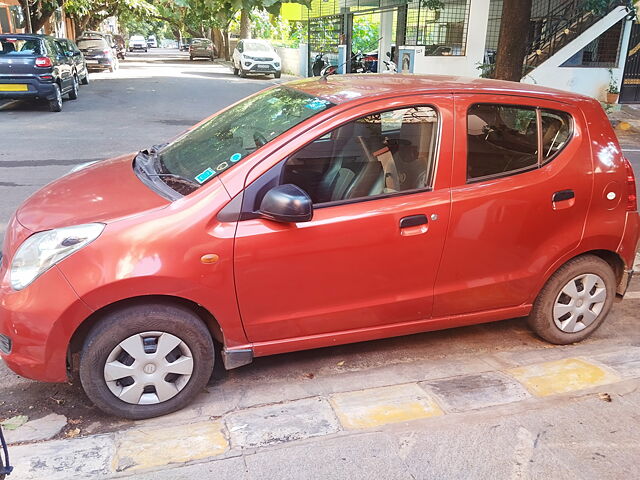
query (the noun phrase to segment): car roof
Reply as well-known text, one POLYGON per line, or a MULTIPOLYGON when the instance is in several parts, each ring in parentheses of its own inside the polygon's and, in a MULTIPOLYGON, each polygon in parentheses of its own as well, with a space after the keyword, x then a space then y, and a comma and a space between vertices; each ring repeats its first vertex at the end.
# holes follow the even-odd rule
POLYGON ((30 38, 37 38, 44 39, 46 38, 53 39, 53 37, 48 35, 40 34, 31 34, 11 33, 0 33, 0 37, 5 38, 15 38, 19 39, 30 38))
POLYGON ((372 97, 395 95, 422 94, 482 93, 536 97, 545 97, 567 102, 579 100, 595 101, 591 98, 570 92, 535 85, 513 82, 472 77, 436 75, 398 74, 349 74, 345 75, 329 75, 324 82, 320 77, 315 77, 289 82, 284 85, 327 100, 337 104, 372 97))

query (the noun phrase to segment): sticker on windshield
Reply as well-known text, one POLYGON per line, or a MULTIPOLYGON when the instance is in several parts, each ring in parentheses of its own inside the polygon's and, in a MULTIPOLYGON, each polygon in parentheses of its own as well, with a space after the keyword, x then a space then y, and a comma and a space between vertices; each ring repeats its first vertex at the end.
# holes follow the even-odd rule
POLYGON ((202 184, 215 175, 216 175, 216 173, 213 169, 209 168, 208 168, 194 178, 198 183, 202 184))
POLYGON ((328 101, 317 98, 313 100, 306 104, 306 107, 312 110, 320 110, 326 107, 329 103, 328 101))
POLYGON ((217 166, 216 169, 217 171, 221 171, 229 167, 229 164, 227 162, 223 162, 217 166))
POLYGON ((242 158, 242 154, 240 153, 233 153, 235 154, 231 155, 230 160, 232 163, 236 163, 237 162, 242 158))

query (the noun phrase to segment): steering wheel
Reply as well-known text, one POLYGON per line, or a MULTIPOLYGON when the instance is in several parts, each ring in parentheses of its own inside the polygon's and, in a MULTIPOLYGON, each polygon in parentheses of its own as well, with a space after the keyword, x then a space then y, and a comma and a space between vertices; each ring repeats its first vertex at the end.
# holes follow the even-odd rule
POLYGON ((253 139, 257 148, 261 147, 267 143, 267 139, 266 138, 261 132, 255 131, 254 131, 253 135, 253 139))

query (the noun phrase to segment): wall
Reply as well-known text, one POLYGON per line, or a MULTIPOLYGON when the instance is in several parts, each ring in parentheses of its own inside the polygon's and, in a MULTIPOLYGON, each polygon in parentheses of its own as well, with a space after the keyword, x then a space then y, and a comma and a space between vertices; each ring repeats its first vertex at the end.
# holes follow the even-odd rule
MULTIPOLYGON (((523 79, 523 83, 530 83, 542 85, 583 94, 602 100, 606 100, 606 90, 611 78, 607 68, 577 67, 561 67, 561 65, 612 26, 626 16, 626 12, 623 7, 619 7, 586 31, 576 39, 538 67, 523 79)), ((623 33, 619 58, 618 67, 612 69, 614 80, 621 86, 631 29, 631 21, 627 21, 623 33)))
POLYGON ((296 48, 278 47, 274 47, 281 59, 282 63, 282 69, 283 73, 299 76, 300 74, 300 68, 301 60, 300 49, 296 48))
POLYGON ((483 63, 485 48, 485 42, 489 10, 489 0, 472 0, 467 30, 466 51, 464 56, 425 56, 422 54, 416 55, 414 73, 429 74, 436 74, 470 76, 475 77, 479 76, 480 72, 477 68, 479 64, 483 63))

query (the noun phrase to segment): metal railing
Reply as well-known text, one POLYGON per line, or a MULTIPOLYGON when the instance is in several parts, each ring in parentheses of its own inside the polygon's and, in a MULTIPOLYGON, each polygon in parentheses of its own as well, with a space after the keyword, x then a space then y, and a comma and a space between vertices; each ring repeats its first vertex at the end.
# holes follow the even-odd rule
POLYGON ((629 6, 628 0, 617 0, 611 1, 603 9, 596 11, 590 8, 588 3, 583 0, 566 0, 543 15, 532 17, 532 28, 530 34, 529 48, 525 58, 524 73, 526 74, 549 58, 616 8, 620 6, 629 6))

